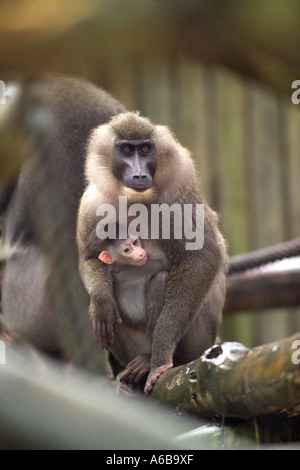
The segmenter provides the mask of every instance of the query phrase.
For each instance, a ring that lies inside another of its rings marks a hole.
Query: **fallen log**
[[[230,275],[246,271],[253,268],[269,264],[276,261],[290,258],[294,258],[300,255],[300,237],[261,249],[230,257],[228,273]]]
[[[284,270],[277,270],[272,268],[272,264],[278,263],[271,263],[269,267],[251,269],[241,273],[228,276],[226,282],[226,300],[223,313],[231,313],[245,310],[249,311],[285,307],[291,307],[300,305],[300,264],[298,269],[288,267]]]
[[[198,359],[188,364],[167,371],[159,378],[152,391],[152,397],[167,405],[174,407],[181,411],[196,414],[204,418],[236,418],[247,419],[276,412],[286,412],[296,415],[300,414],[300,333],[290,337],[276,342],[250,349],[239,343],[225,343],[214,345],[209,349]]]

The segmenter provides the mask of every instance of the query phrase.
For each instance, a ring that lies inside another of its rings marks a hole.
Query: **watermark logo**
[[[6,363],[6,346],[4,342],[0,340],[0,365],[5,365]]]
[[[7,102],[7,96],[8,96],[5,82],[1,80],[0,81],[0,104],[6,104]]]
[[[300,102],[300,80],[297,80],[293,81],[291,88],[296,90],[292,93],[291,100],[293,104],[298,105]]]
[[[200,250],[204,244],[204,204],[177,204],[175,203],[170,206],[166,204],[152,204],[148,206],[139,203],[133,204],[127,208],[127,196],[119,196],[119,212],[117,217],[115,206],[111,204],[102,204],[97,207],[96,216],[102,218],[96,226],[96,233],[98,238],[102,240],[109,239],[113,240],[117,238],[117,219],[120,229],[119,238],[127,239],[127,233],[142,239],[148,239],[150,234],[151,240],[160,239],[186,239],[185,246],[186,250]],[[128,217],[132,218],[128,225]]]
[[[292,348],[297,350],[292,354],[292,360],[293,364],[298,365],[300,364],[300,340],[294,340],[292,344]]]

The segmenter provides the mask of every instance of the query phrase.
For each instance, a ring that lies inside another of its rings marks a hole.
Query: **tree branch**
[[[290,307],[300,305],[300,266],[299,269],[289,269],[278,271],[270,269],[264,271],[257,269],[252,269],[245,272],[233,275],[227,277],[226,286],[226,300],[223,312],[230,313],[245,310],[253,310],[268,309],[286,306]]]
[[[166,371],[159,379],[153,389],[152,397],[179,410],[197,414],[204,418],[223,417],[233,417],[246,419],[270,413],[288,411],[295,414],[300,414],[300,366],[296,363],[300,361],[300,333],[283,340],[251,349],[248,349],[239,343],[224,343],[214,346],[208,350],[197,360],[185,365]]]

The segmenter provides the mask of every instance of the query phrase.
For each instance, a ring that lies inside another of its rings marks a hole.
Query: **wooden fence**
[[[256,83],[247,81],[224,69],[208,67],[188,59],[182,59],[171,62],[160,60],[141,63],[123,63],[121,58],[113,63],[87,74],[94,77],[94,81],[109,90],[131,110],[140,110],[142,114],[148,116],[156,123],[169,125],[175,132],[181,142],[193,152],[203,191],[209,203],[220,215],[221,230],[227,240],[230,256],[271,245],[300,235],[300,113],[296,106],[286,99],[282,99]],[[300,309],[279,309],[275,311],[250,313],[245,311],[225,319],[222,329],[222,339],[240,341],[250,347],[290,335],[300,329]]]

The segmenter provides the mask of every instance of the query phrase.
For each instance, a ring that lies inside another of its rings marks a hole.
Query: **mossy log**
[[[292,414],[300,414],[300,333],[280,341],[250,349],[237,342],[228,342],[212,346],[198,359],[192,362],[165,372],[158,380],[152,391],[152,397],[179,410],[197,414],[202,417],[210,419],[214,417],[247,419],[276,412],[288,412]]]

